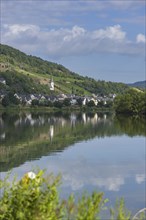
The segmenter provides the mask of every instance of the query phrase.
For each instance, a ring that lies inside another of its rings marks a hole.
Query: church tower
[[[54,85],[53,76],[50,83],[50,90],[53,91],[54,91]]]

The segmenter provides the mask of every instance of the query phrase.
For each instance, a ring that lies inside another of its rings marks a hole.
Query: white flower
[[[33,172],[31,171],[27,173],[28,177],[31,179],[35,179],[36,178],[36,174]]]

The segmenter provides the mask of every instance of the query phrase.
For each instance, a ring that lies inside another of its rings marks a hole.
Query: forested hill
[[[89,95],[93,93],[96,94],[105,95],[111,93],[123,93],[128,87],[128,85],[122,83],[108,82],[101,80],[96,81],[96,80],[89,77],[84,77],[80,75],[69,70],[62,65],[47,61],[35,56],[27,55],[24,53],[7,45],[0,44],[0,49],[1,53],[0,58],[1,69],[0,76],[0,92],[13,91],[20,93],[25,93],[29,94],[32,93],[36,93],[51,94],[49,87],[50,80],[53,78],[55,85],[55,89],[54,93],[56,94],[63,93],[68,94],[85,95]],[[5,80],[6,83],[1,83],[2,80]]]
[[[144,81],[139,81],[134,83],[128,84],[129,86],[133,87],[142,88],[146,89],[146,80]]]

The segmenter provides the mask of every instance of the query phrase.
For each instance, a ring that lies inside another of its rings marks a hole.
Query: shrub
[[[53,175],[49,175],[46,179],[44,176],[44,171],[39,171],[37,174],[30,172],[24,175],[24,176],[19,182],[14,180],[12,184],[8,184],[7,178],[6,180],[0,182],[0,186],[2,193],[0,200],[0,219],[3,220],[66,220],[100,220],[100,212],[106,208],[104,204],[108,201],[103,198],[103,193],[99,192],[99,193],[95,192],[90,195],[84,194],[76,203],[75,200],[74,195],[72,195],[66,200],[60,200],[57,188],[60,182],[60,176],[54,177]],[[117,204],[115,208],[111,210],[111,215],[110,219],[119,220],[130,220],[131,216],[130,212],[125,208],[124,200],[122,198]],[[139,220],[144,220],[146,216],[141,214]]]
[[[54,104],[54,107],[59,108],[61,109],[63,105],[62,102],[58,101],[56,101],[52,104]]]
[[[90,196],[85,195],[81,198],[77,204],[75,204],[73,195],[71,195],[67,201],[64,200],[60,201],[57,189],[59,183],[60,177],[55,177],[51,175],[47,178],[43,178],[43,171],[39,171],[37,175],[31,172],[25,175],[19,182],[15,182],[10,186],[5,182],[1,182],[4,188],[3,191],[3,195],[0,201],[0,219],[3,220],[35,220],[47,220],[45,219],[54,220],[64,219],[63,220],[75,219],[79,220],[88,219],[90,220],[97,219],[99,213],[102,205],[106,202],[103,199],[103,193],[94,193]]]

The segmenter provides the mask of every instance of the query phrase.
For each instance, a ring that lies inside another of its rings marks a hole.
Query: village
[[[116,96],[116,94],[102,95],[104,96],[92,94],[91,96],[86,96],[88,95],[83,96],[79,96],[74,94],[59,94],[57,95],[54,93],[55,89],[55,84],[52,77],[48,86],[49,86],[51,93],[51,95],[37,94],[19,94],[15,93],[14,96],[18,101],[19,103],[24,105],[29,106],[33,105],[33,106],[37,105],[46,106],[53,106],[54,102],[57,108],[58,107],[59,107],[58,103],[63,104],[67,106],[71,106],[75,105],[86,106],[86,105],[91,106],[99,106],[101,107],[113,102],[113,101]],[[0,94],[0,101],[2,104],[2,101],[6,95],[6,94],[1,91]],[[5,84],[6,86],[6,81],[4,78],[0,78],[0,83]]]

